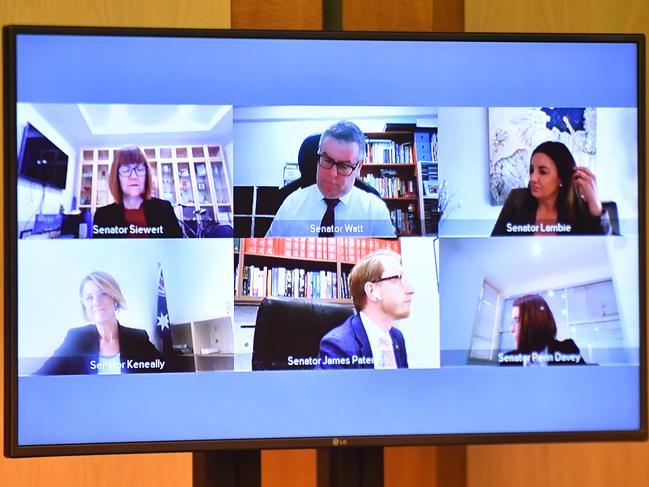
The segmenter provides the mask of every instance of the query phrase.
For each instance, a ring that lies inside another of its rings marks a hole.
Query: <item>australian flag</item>
[[[169,316],[168,312],[165,285],[161,264],[158,264],[158,279],[157,302],[156,329],[157,335],[162,345],[162,353],[166,360],[171,360],[173,357],[173,351],[170,324]]]

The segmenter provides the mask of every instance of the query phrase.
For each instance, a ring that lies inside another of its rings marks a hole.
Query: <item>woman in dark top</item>
[[[109,176],[109,188],[116,202],[97,209],[93,223],[93,238],[181,238],[183,234],[171,204],[167,201],[152,197],[152,174],[146,157],[141,149],[137,147],[124,147],[116,152]]]
[[[515,337],[517,346],[516,350],[499,355],[499,365],[520,366],[567,365],[582,365],[586,363],[580,354],[580,350],[572,339],[560,341],[556,339],[557,328],[554,317],[546,301],[540,295],[526,295],[515,300],[512,309],[512,331]]]
[[[62,344],[36,373],[43,375],[75,375],[90,374],[109,375],[142,372],[162,372],[168,370],[168,365],[155,347],[149,340],[146,331],[122,326],[117,319],[116,312],[125,307],[125,301],[119,286],[113,277],[103,272],[92,272],[82,279],[80,287],[80,296],[83,317],[91,324],[69,330]]]
[[[596,178],[587,167],[577,166],[574,158],[567,147],[562,143],[549,141],[541,144],[533,151],[530,166],[530,180],[527,188],[514,189],[509,194],[492,232],[492,236],[545,235],[597,235],[610,233],[610,223],[597,195]]]

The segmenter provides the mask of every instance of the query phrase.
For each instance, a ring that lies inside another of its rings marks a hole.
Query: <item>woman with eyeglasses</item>
[[[170,367],[150,341],[145,330],[123,326],[118,320],[117,313],[126,306],[125,299],[117,282],[109,273],[95,271],[81,279],[79,294],[83,317],[89,324],[85,326],[70,329],[62,344],[36,373],[40,375],[81,375],[85,374],[108,375],[147,372],[164,372]]]
[[[181,238],[183,234],[172,206],[170,202],[152,197],[152,179],[151,170],[145,155],[139,147],[125,147],[116,151],[109,175],[109,188],[116,202],[97,209],[93,223],[93,238]]]

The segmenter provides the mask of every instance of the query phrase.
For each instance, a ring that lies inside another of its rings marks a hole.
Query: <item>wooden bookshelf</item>
[[[351,238],[248,238],[235,240],[235,304],[258,304],[267,296],[284,296],[299,299],[313,299],[348,304],[352,302],[346,280],[353,265],[363,256],[385,247],[400,254],[400,242],[396,239]]]
[[[436,197],[439,186],[438,182],[423,181],[423,177],[433,172],[437,174],[436,158],[437,148],[432,146],[433,136],[437,142],[437,129],[427,128],[404,130],[367,133],[366,157],[360,172],[360,178],[379,192],[387,206],[398,236],[410,236],[436,233],[437,214],[427,214],[433,205],[437,210],[437,205],[425,204],[425,199]],[[426,165],[435,164],[434,171]],[[430,219],[435,219],[435,224],[431,225]],[[425,144],[423,134],[428,137]],[[432,188],[434,195],[430,196]]]
[[[172,146],[142,147],[152,171],[153,196],[167,200],[174,206],[178,218],[184,221],[196,220],[195,210],[206,210],[202,219],[214,220],[231,225],[233,211],[230,175],[225,153],[220,145],[190,145],[186,146]],[[98,208],[114,202],[108,186],[109,171],[117,148],[87,148],[80,151],[80,169],[77,195],[80,209],[89,209],[93,214]]]

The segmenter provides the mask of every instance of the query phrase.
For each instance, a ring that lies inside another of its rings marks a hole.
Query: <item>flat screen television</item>
[[[269,448],[642,439],[646,437],[646,255],[644,39],[641,35],[546,35],[265,32],[29,27],[5,27],[5,253],[6,456]],[[19,135],[26,124],[69,147],[69,180],[63,192],[35,199],[18,172]],[[75,229],[38,236],[20,233],[20,222],[34,214],[57,214]],[[42,72],[57,72],[57,82],[43,83]]]
[[[38,130],[28,123],[24,130],[19,159],[19,176],[51,187],[61,189],[65,188],[66,182],[68,163],[68,155],[64,152]]]

